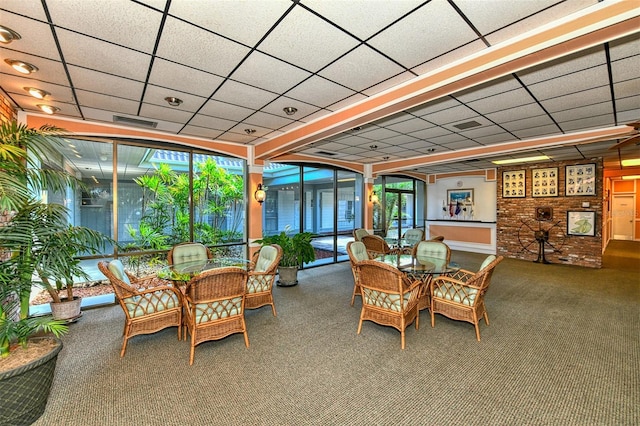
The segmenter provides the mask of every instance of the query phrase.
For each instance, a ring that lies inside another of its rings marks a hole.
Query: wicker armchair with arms
[[[200,243],[195,243],[187,242],[178,244],[170,249],[167,255],[168,264],[171,265],[184,263],[194,261],[198,261],[200,260],[205,261],[212,258],[212,253],[207,247]]]
[[[154,333],[168,327],[178,327],[178,339],[180,340],[182,332],[182,298],[179,290],[172,286],[169,282],[153,276],[138,278],[125,271],[120,260],[114,260],[108,263],[103,261],[98,263],[99,270],[108,278],[114,290],[116,299],[125,314],[125,324],[123,332],[123,343],[120,355],[122,358],[126,351],[128,340],[134,336]]]
[[[276,310],[273,297],[273,286],[279,263],[283,253],[282,249],[278,244],[264,245],[259,251],[254,254],[250,267],[247,283],[247,287],[245,305],[245,309],[255,309],[267,305],[271,305],[273,315],[277,316]]]
[[[490,255],[483,262],[478,272],[473,272],[462,269],[450,275],[436,277],[431,282],[431,319],[432,327],[435,327],[435,314],[439,313],[453,319],[472,323],[475,328],[477,341],[480,341],[479,319],[484,317],[485,323],[489,326],[489,320],[485,305],[484,298],[490,284],[492,275],[497,265],[503,260],[503,256]]]
[[[362,237],[368,235],[370,235],[368,231],[366,229],[362,228],[358,228],[353,230],[353,234],[355,242],[356,241],[361,241]]]
[[[417,228],[411,228],[404,233],[402,238],[404,241],[403,253],[411,254],[415,246],[420,242],[424,240],[425,233],[423,229]]]
[[[394,327],[401,332],[401,348],[405,349],[405,330],[411,323],[415,321],[415,329],[419,328],[418,294],[422,284],[420,280],[410,281],[406,275],[394,267],[375,260],[364,260],[357,263],[358,274],[362,295],[362,308],[357,333],[360,334],[363,321],[371,321],[381,325]]]
[[[398,253],[399,249],[392,249],[386,241],[381,237],[377,235],[366,235],[361,238],[361,242],[365,245],[370,258],[374,258],[383,255],[394,254]]]
[[[249,343],[244,314],[246,287],[248,273],[239,267],[224,267],[205,271],[192,278],[187,284],[185,300],[185,314],[186,332],[188,331],[191,337],[190,348],[190,365],[193,364],[195,348],[198,344],[208,341],[221,339],[235,333],[243,333],[246,347],[249,348]]]
[[[357,265],[360,261],[365,260],[369,260],[370,258],[366,249],[365,245],[360,241],[351,241],[347,243],[346,249],[349,257],[351,266],[354,279],[354,285],[351,302],[351,306],[353,307],[356,295],[361,295],[361,291],[358,278]]]

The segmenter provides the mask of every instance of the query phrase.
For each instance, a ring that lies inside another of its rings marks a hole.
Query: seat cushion
[[[276,276],[271,274],[261,275],[251,275],[250,273],[247,282],[247,293],[256,293],[265,291],[269,290],[272,283]]]
[[[235,298],[222,300],[211,303],[206,303],[196,304],[195,319],[195,323],[198,324],[205,323],[210,321],[228,317],[242,314],[242,297],[237,297]]]
[[[389,310],[399,312],[401,311],[401,306],[405,307],[407,306],[412,292],[405,292],[401,298],[399,294],[390,294],[365,288],[363,290],[363,302],[369,305],[372,305]],[[401,305],[401,299],[403,304]]]
[[[357,241],[355,242],[354,242],[350,245],[350,249],[353,256],[357,261],[368,260],[369,258],[366,247],[363,242]]]
[[[487,256],[481,265],[479,270],[482,270],[496,259],[496,256],[494,255],[491,255]]]
[[[434,297],[452,301],[470,306],[474,305],[478,289],[470,288],[454,284],[445,284],[434,289]]]
[[[124,299],[125,306],[126,306],[130,316],[133,318],[173,308],[179,305],[178,297],[171,291],[162,290],[151,293],[129,297]]]

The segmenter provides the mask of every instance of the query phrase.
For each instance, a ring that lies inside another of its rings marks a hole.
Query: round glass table
[[[222,257],[210,259],[186,262],[166,266],[159,270],[157,274],[159,278],[181,283],[185,283],[198,274],[204,271],[224,267],[234,266],[247,269],[251,262],[252,261],[240,258]]]
[[[430,308],[430,284],[432,279],[440,275],[447,275],[458,271],[460,267],[457,263],[453,262],[447,263],[445,259],[429,257],[422,257],[419,263],[414,258],[410,264],[399,265],[398,269],[407,275],[410,279],[423,281],[419,294],[419,310]]]

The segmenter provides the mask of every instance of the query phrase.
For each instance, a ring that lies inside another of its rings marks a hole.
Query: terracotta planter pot
[[[279,266],[278,269],[279,279],[276,284],[279,286],[294,286],[298,284],[297,275],[298,267],[285,267]]]
[[[75,319],[79,317],[81,312],[81,307],[82,297],[74,297],[73,300],[69,301],[65,299],[60,303],[50,302],[50,306],[52,315],[54,319],[59,320],[71,320]]]
[[[45,337],[32,339],[53,339],[58,343],[51,352],[23,366],[4,372],[0,374],[0,425],[29,425],[36,421],[43,413],[45,409],[53,380],[57,357],[63,345],[59,339]]]

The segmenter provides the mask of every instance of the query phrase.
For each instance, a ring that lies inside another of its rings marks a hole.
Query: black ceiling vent
[[[112,120],[116,123],[121,123],[126,124],[131,126],[149,128],[156,128],[158,123],[157,122],[139,119],[129,117],[114,115]]]
[[[327,156],[333,156],[337,155],[336,153],[325,151],[317,151],[314,153]]]
[[[453,126],[457,128],[460,130],[464,130],[475,127],[481,126],[481,124],[476,121],[467,121],[469,122],[460,123]]]

